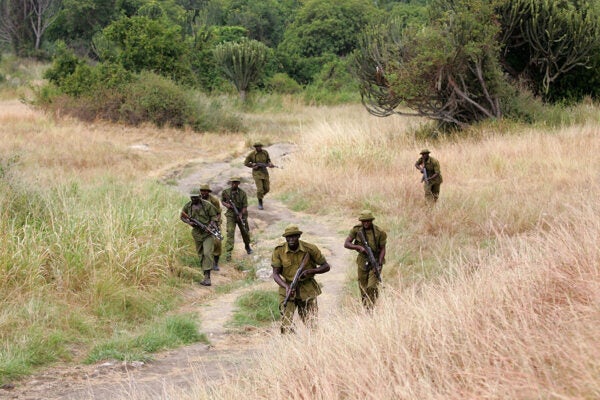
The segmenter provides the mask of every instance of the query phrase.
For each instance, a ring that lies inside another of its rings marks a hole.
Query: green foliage
[[[357,0],[337,0],[331,1],[309,0],[301,6],[293,22],[284,33],[284,38],[278,49],[278,57],[282,63],[285,71],[298,82],[305,83],[312,81],[314,75],[319,72],[321,67],[327,61],[320,57],[330,54],[342,57],[351,53],[357,46],[360,32],[374,17],[377,13],[376,8],[363,1]]]
[[[239,327],[242,326],[260,326],[279,319],[280,315],[279,310],[279,297],[277,292],[269,291],[253,291],[239,297],[236,301],[236,305],[238,308],[234,313],[231,325]]]
[[[529,81],[534,92],[549,98],[568,97],[569,86],[564,88],[565,96],[560,96],[562,91],[555,89],[550,97],[551,88],[562,77],[580,72],[582,67],[588,68],[593,66],[592,56],[600,51],[600,11],[590,2],[583,2],[576,0],[555,1],[551,0],[508,0],[499,9],[502,19],[504,54],[508,71],[516,78],[523,77]]]
[[[270,92],[282,94],[296,94],[300,92],[302,88],[297,82],[284,73],[276,73],[271,77],[267,79],[265,85],[266,89]]]
[[[281,40],[284,30],[284,21],[285,19],[284,8],[280,1],[274,0],[231,0],[227,5],[224,17],[226,24],[230,26],[241,26],[245,28],[249,34],[249,38],[259,41],[270,47],[276,46]]]
[[[252,84],[257,82],[261,75],[264,67],[267,63],[271,53],[270,49],[263,44],[255,40],[244,39],[237,42],[229,42],[218,45],[214,50],[214,54],[216,62],[221,68],[225,76],[234,84],[240,95],[241,101],[245,100],[247,92]]]
[[[307,86],[304,92],[304,98],[307,103],[323,105],[326,104],[336,104],[349,102],[353,101],[356,102],[360,101],[359,94],[358,83],[350,70],[350,59],[333,58],[333,60],[324,64],[312,83]]]
[[[371,113],[380,116],[407,113],[398,109],[402,104],[415,112],[407,114],[427,116],[444,124],[463,126],[485,118],[497,118],[502,116],[501,100],[508,93],[498,59],[499,48],[495,39],[498,33],[498,27],[488,22],[495,17],[495,3],[479,0],[434,0],[431,7],[431,20],[427,26],[419,27],[404,26],[402,22],[394,21],[365,31],[360,48],[356,53],[356,74],[360,82],[363,101]]]
[[[103,60],[120,64],[126,69],[133,72],[140,72],[144,70],[152,71],[176,81],[190,83],[194,81],[188,54],[188,47],[182,35],[180,26],[172,24],[165,18],[157,20],[144,16],[135,16],[130,18],[124,17],[114,22],[103,30],[104,37],[112,43],[113,48],[108,51],[101,52],[99,56]]]
[[[197,131],[238,131],[242,129],[239,118],[223,109],[218,102],[211,101],[201,94],[196,94],[168,79],[150,72],[144,71],[139,74],[133,74],[117,64],[101,63],[94,67],[83,64],[77,65],[71,74],[54,74],[61,78],[56,80],[60,86],[50,84],[41,88],[37,95],[36,103],[44,108],[71,115],[87,121],[102,119],[134,125],[150,122],[160,127],[169,126],[178,128],[189,127]]]
[[[57,86],[61,86],[68,77],[75,73],[76,68],[85,63],[75,55],[73,51],[67,48],[65,42],[61,42],[57,45],[56,52],[53,61],[52,66],[45,72],[44,77]]]

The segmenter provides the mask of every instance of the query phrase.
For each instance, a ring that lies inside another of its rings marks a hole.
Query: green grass
[[[144,333],[137,336],[132,336],[129,334],[125,334],[115,339],[104,342],[94,347],[86,360],[87,363],[92,363],[108,359],[113,359],[121,361],[145,361],[151,359],[151,354],[160,351],[198,342],[203,342],[208,343],[207,337],[199,332],[198,322],[195,315],[181,315],[171,316],[154,324],[147,327]]]
[[[256,290],[240,296],[236,301],[237,310],[234,313],[229,325],[234,327],[251,326],[258,327],[267,324],[280,318],[279,309],[279,301],[278,292],[272,291]]]

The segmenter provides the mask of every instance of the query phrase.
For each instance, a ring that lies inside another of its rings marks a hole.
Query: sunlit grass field
[[[490,124],[434,140],[423,139],[423,121],[392,117],[380,119],[368,115],[360,105],[333,107],[305,107],[287,99],[283,110],[268,107],[244,116],[249,133],[230,135],[201,134],[148,127],[130,128],[50,118],[9,99],[0,107],[0,303],[0,376],[9,378],[30,373],[33,367],[57,360],[90,360],[117,353],[122,357],[155,349],[159,339],[145,340],[151,330],[175,332],[174,345],[190,342],[190,316],[173,322],[166,317],[179,305],[182,290],[191,280],[189,233],[176,217],[186,197],[160,182],[165,173],[192,160],[210,161],[245,153],[254,140],[294,142],[299,149],[272,173],[273,193],[291,207],[317,216],[327,214],[339,219],[341,232],[352,227],[360,210],[370,208],[389,235],[384,295],[372,316],[350,308],[322,323],[317,331],[265,338],[270,346],[261,354],[254,369],[209,389],[200,381],[195,391],[172,395],[181,398],[350,399],[591,398],[600,397],[600,356],[596,337],[600,327],[600,252],[597,239],[600,232],[600,125],[598,108],[590,104],[563,111],[572,124],[523,126],[505,123]],[[432,208],[425,205],[419,172],[413,166],[424,146],[440,161],[444,179],[439,202]]]
[[[384,269],[385,295],[372,316],[350,309],[321,323],[317,331],[272,338],[251,372],[208,388],[200,381],[195,391],[178,394],[176,398],[353,399],[523,399],[596,398],[600,396],[600,347],[596,336],[600,328],[600,216],[600,128],[597,108],[589,104],[565,111],[580,122],[561,126],[538,125],[490,124],[438,140],[421,140],[419,121],[398,118],[376,119],[367,115],[357,106],[312,110],[310,122],[296,135],[300,150],[290,157],[283,170],[274,171],[275,190],[290,206],[317,215],[337,215],[342,229],[351,227],[361,209],[373,209],[377,224],[388,230],[387,263]],[[444,181],[439,202],[432,208],[425,204],[419,173],[413,166],[422,148],[428,147],[441,164]]]

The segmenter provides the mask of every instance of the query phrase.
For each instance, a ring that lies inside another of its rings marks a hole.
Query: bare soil
[[[221,264],[221,271],[212,273],[212,287],[194,286],[186,294],[187,303],[180,312],[198,312],[201,322],[201,329],[209,338],[210,344],[196,344],[157,354],[152,361],[127,363],[111,360],[91,365],[55,365],[25,380],[0,389],[0,399],[98,399],[133,398],[162,398],[172,388],[183,389],[200,381],[207,385],[215,385],[227,375],[243,373],[245,369],[252,368],[254,358],[269,341],[270,336],[279,334],[277,322],[265,328],[229,328],[228,323],[235,309],[235,300],[245,292],[258,289],[277,290],[271,277],[270,258],[273,247],[283,241],[281,234],[287,224],[297,223],[304,232],[302,239],[318,245],[332,267],[331,271],[316,278],[323,285],[323,293],[319,298],[320,318],[325,318],[339,307],[344,295],[344,288],[349,267],[353,265],[351,253],[343,248],[344,238],[334,220],[291,211],[280,202],[267,196],[265,200],[265,210],[259,211],[256,206],[254,185],[249,170],[243,166],[243,158],[205,161],[195,160],[161,174],[164,181],[177,182],[176,189],[186,194],[191,188],[207,182],[218,196],[231,176],[243,176],[242,187],[253,201],[249,209],[249,219],[255,252],[246,256],[240,236],[236,238],[233,262]],[[239,271],[235,270],[235,262],[254,262],[259,280],[250,285],[238,288],[220,295],[216,289],[241,278]],[[285,156],[294,151],[294,145],[279,143],[267,148],[275,164],[284,164]],[[277,185],[276,180],[272,178],[272,185]]]

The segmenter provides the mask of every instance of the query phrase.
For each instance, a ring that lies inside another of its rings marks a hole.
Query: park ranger
[[[314,328],[318,311],[317,296],[321,294],[321,289],[313,275],[329,272],[330,267],[322,253],[316,245],[299,240],[302,233],[296,225],[288,225],[282,235],[287,241],[275,247],[272,256],[273,279],[279,286],[280,311],[282,316],[281,333],[293,332],[293,316],[296,308],[303,323],[310,328]],[[301,265],[303,269],[299,276],[298,283],[295,289],[291,286],[295,276]]]
[[[227,221],[227,235],[225,247],[226,257],[226,261],[230,261],[232,252],[234,247],[235,237],[235,228],[238,227],[242,236],[247,254],[252,254],[253,252],[250,246],[250,240],[248,220],[248,215],[247,206],[248,208],[247,194],[239,187],[241,180],[239,177],[232,177],[229,181],[231,187],[224,190],[221,195],[221,202],[227,209],[225,214]]]
[[[422,181],[424,185],[425,199],[431,203],[435,203],[439,197],[441,183],[443,182],[439,161],[429,155],[430,151],[427,149],[423,149],[420,153],[421,157],[415,162],[415,168],[420,171],[423,175]]]
[[[359,215],[360,224],[354,226],[345,241],[344,247],[350,249],[355,250],[359,253],[356,260],[357,268],[357,277],[362,303],[367,309],[372,309],[379,294],[379,289],[380,281],[377,279],[376,272],[373,267],[368,261],[366,245],[362,239],[366,239],[368,245],[373,253],[375,260],[378,264],[380,274],[385,260],[387,233],[373,223],[374,218],[371,211],[365,209]]]
[[[214,249],[214,237],[208,232],[193,223],[190,218],[192,218],[206,225],[217,226],[218,216],[217,209],[209,202],[201,199],[199,189],[193,189],[190,194],[191,200],[184,205],[180,217],[182,221],[192,226],[192,235],[195,243],[196,249],[204,275],[204,279],[200,284],[206,286],[211,286],[210,274],[214,261],[213,255]]]
[[[215,195],[211,194],[212,190],[208,184],[202,184],[200,187],[200,195],[202,200],[208,201],[216,208],[218,213],[217,224],[219,231],[221,231],[222,222],[221,213],[221,204],[219,200]],[[222,244],[221,240],[214,238],[214,251],[213,253],[214,261],[212,269],[214,271],[219,271],[219,260],[222,250]]]
[[[258,210],[263,210],[263,197],[269,192],[270,188],[269,173],[267,168],[272,168],[276,167],[272,163],[268,152],[263,149],[263,144],[260,142],[255,142],[253,146],[256,149],[249,153],[244,161],[244,165],[252,169],[252,173],[256,186],[258,205]]]

